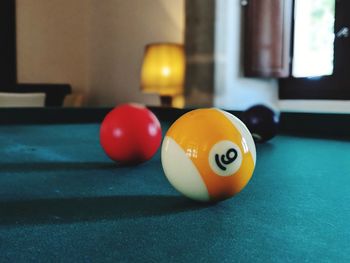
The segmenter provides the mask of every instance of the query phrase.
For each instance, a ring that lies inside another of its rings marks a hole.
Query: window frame
[[[350,100],[350,61],[345,58],[350,57],[350,37],[344,38],[337,38],[336,36],[334,43],[334,68],[333,75],[329,76],[324,76],[317,78],[297,78],[292,76],[292,66],[290,66],[290,73],[288,78],[283,78],[279,79],[279,99],[309,99],[332,100]],[[335,32],[339,32],[344,26],[350,27],[350,17],[346,15],[346,10],[350,11],[350,2],[345,0],[335,0],[335,24],[334,26]],[[292,33],[292,39],[291,58],[293,58],[293,44],[294,22],[293,20]],[[294,16],[294,10],[295,0],[293,0],[293,18]]]

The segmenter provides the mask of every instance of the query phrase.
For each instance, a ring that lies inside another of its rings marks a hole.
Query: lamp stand
[[[172,107],[173,105],[173,97],[168,95],[161,95],[160,98],[161,106],[164,107]]]

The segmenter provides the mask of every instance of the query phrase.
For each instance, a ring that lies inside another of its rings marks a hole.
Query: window
[[[294,77],[315,77],[331,75],[333,74],[334,66],[334,32],[335,10],[335,0],[315,0],[311,1],[299,0],[295,0],[294,17],[294,39],[293,44],[294,48],[293,52],[292,75]]]
[[[299,0],[248,0],[245,12],[246,16],[245,35],[245,47],[249,47],[245,54],[245,75],[256,77],[279,77],[279,93],[280,99],[329,99],[350,100],[350,39],[349,35],[350,21],[350,0],[315,0],[311,1]],[[272,61],[279,62],[282,70],[277,74],[272,70],[277,64],[266,63]],[[258,64],[261,70],[252,71]],[[271,38],[266,38],[266,32],[270,32]],[[278,29],[283,28],[283,35]],[[270,24],[265,22],[272,20]],[[259,14],[262,19],[259,20]]]
[[[350,11],[350,1],[342,0],[332,0],[330,4],[334,4],[335,14],[334,28],[333,55],[333,61],[330,66],[333,66],[333,71],[330,75],[324,74],[323,76],[315,77],[303,77],[289,76],[291,77],[279,80],[280,88],[280,94],[279,95],[281,99],[321,99],[350,100],[350,63],[348,58],[350,57],[350,39],[348,36],[348,29],[350,26],[350,18],[347,13]],[[323,33],[329,32],[329,23],[327,27],[320,27],[318,31]],[[331,1],[323,0],[323,6],[327,5]],[[318,61],[313,61],[313,67],[316,69]],[[329,53],[324,56],[326,57],[330,57]]]

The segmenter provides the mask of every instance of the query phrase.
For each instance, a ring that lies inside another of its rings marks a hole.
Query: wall
[[[216,63],[215,66],[215,92],[214,105],[221,108],[237,110],[244,110],[250,106],[260,103],[267,104],[274,108],[278,108],[278,88],[277,81],[272,79],[256,79],[244,78],[242,75],[242,64],[241,57],[243,45],[236,39],[241,39],[241,24],[242,16],[241,11],[242,9],[240,0],[216,0],[216,14],[217,19],[216,23],[215,48]]]
[[[142,94],[139,89],[139,76],[142,60],[144,46],[148,43],[160,41],[183,42],[184,24],[184,0],[106,0],[102,2],[98,0],[17,0],[17,52],[18,82],[51,83],[71,83],[75,92],[85,92],[88,96],[88,105],[92,106],[109,105],[129,101],[142,102],[148,104],[159,104],[158,96]],[[244,109],[255,103],[266,103],[272,105],[277,104],[277,83],[273,80],[258,80],[243,78],[241,74],[241,65],[240,61],[241,47],[237,41],[240,37],[241,6],[239,0],[217,0],[216,43],[215,106],[230,109]]]
[[[76,91],[85,91],[88,85],[88,37],[87,30],[89,3],[85,0],[16,0],[17,34],[17,60],[18,82],[25,83],[70,83]]]
[[[117,103],[129,101],[142,102],[149,104],[159,104],[158,96],[142,94],[139,89],[139,76],[142,60],[144,46],[148,43],[161,41],[174,42],[183,42],[184,14],[184,0],[169,1],[165,0],[103,0],[17,0],[17,51],[18,81],[36,83],[71,83],[75,91],[87,93],[87,103],[91,106],[111,106]]]
[[[105,104],[112,105],[116,103],[128,101],[141,102],[148,104],[159,104],[159,100],[158,96],[154,96],[142,94],[140,90],[140,73],[143,56],[144,48],[147,43],[158,42],[183,42],[183,30],[184,26],[183,17],[183,0],[170,1],[166,0],[134,0],[130,1],[120,0],[104,0],[102,5],[98,0],[92,2],[92,11],[90,23],[91,48],[90,95],[90,105],[96,105]]]
[[[185,96],[186,106],[192,108],[199,106],[204,107],[208,107],[213,106],[214,80],[214,70],[215,62],[214,58],[215,34],[215,25],[216,15],[215,8],[216,2],[212,0],[186,0],[185,11],[185,45],[186,59]]]

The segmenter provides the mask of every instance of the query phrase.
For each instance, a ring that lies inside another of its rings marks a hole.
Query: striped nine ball
[[[171,185],[181,193],[189,198],[199,201],[207,202],[224,200],[233,196],[242,190],[247,184],[252,176],[255,167],[256,159],[256,148],[252,137],[249,131],[241,121],[230,113],[214,108],[208,109],[201,109],[190,111],[179,118],[169,129],[163,141],[161,152],[161,159],[164,172]]]

